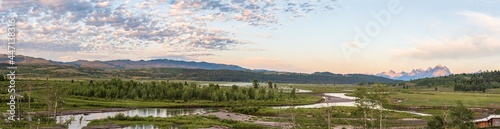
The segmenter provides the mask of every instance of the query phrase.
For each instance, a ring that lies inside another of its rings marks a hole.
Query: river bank
[[[227,111],[208,110],[208,108],[141,108],[137,109],[129,108],[104,108],[102,109],[87,109],[64,111],[58,116],[57,121],[65,121],[73,119],[68,126],[71,128],[82,128],[86,127],[88,123],[93,120],[101,119],[105,119],[108,117],[113,117],[120,113],[125,114],[125,116],[156,117],[164,118],[169,117],[191,115],[197,115],[208,116],[212,115],[218,117],[216,118],[234,120],[242,122],[251,123],[271,127],[290,128],[294,126],[294,124],[287,122],[282,122],[264,121],[264,119],[251,119],[259,117],[259,116],[245,114],[235,113]],[[317,101],[317,103],[305,105],[287,106],[269,106],[275,109],[300,108],[321,108],[333,106],[350,107],[355,107],[355,97],[346,96],[345,93],[325,93],[321,94],[315,94],[322,97],[323,99]],[[394,112],[407,113],[412,113],[405,111],[396,111]],[[102,127],[116,127],[116,125],[112,124],[111,125]],[[45,114],[48,112],[38,112],[38,114]],[[268,118],[273,119],[276,117],[265,117]],[[126,126],[120,125],[121,128]],[[95,127],[99,129],[99,126]],[[225,128],[224,126],[219,128]]]

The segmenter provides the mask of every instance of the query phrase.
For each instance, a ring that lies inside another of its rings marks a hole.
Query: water
[[[88,125],[88,124],[91,120],[104,119],[108,117],[113,117],[118,114],[122,113],[126,116],[131,116],[150,117],[148,116],[157,117],[164,117],[162,118],[177,116],[194,115],[207,113],[215,110],[211,109],[201,108],[147,108],[145,109],[136,109],[125,111],[110,112],[96,113],[90,113],[87,115],[82,114],[58,116],[57,119],[58,122],[70,120],[73,116],[74,120],[70,123],[69,128],[74,129],[80,129]],[[149,125],[145,125],[143,126],[148,126],[149,127]],[[140,129],[144,129],[142,128],[137,128]],[[151,128],[146,128],[146,129],[150,129]]]
[[[354,107],[356,106],[355,99],[357,98],[344,95],[347,93],[324,93],[325,96],[338,97],[340,98],[352,100],[353,101],[344,102],[340,102],[322,103],[318,103],[307,105],[289,106],[284,106],[272,107],[275,108],[311,108],[321,108],[335,106],[341,106]]]
[[[159,127],[151,124],[149,125],[136,125],[123,128],[124,129],[160,129]],[[162,129],[186,129],[179,126],[175,125],[174,125],[172,126],[171,126],[167,128],[162,127]]]
[[[296,89],[296,93],[309,93],[313,91],[310,90]],[[293,89],[288,87],[284,87],[279,89],[283,89],[285,93],[286,92],[289,92]]]
[[[352,97],[344,95],[347,93],[324,93],[325,96],[336,97],[346,99],[348,99],[352,101],[344,102],[337,102],[323,103],[319,103],[307,105],[291,106],[284,106],[272,107],[275,108],[281,109],[286,108],[320,108],[336,106],[357,107],[355,106],[357,106],[355,101],[356,97]],[[410,111],[404,111],[387,109],[383,109],[383,110],[397,112],[408,113],[423,116],[432,116],[429,114],[421,113]],[[375,109],[381,109],[379,108],[381,107],[377,108]]]
[[[82,114],[70,115],[58,116],[56,121],[65,121],[70,119],[74,116],[74,120],[70,123],[69,128],[74,129],[80,129],[88,125],[91,120],[104,119],[108,117],[112,117],[122,112],[126,116],[131,116],[150,117],[148,116],[157,117],[167,117],[180,116],[202,114],[207,113],[215,110],[214,109],[200,108],[147,108],[145,109],[137,109],[125,111],[110,112],[96,113],[91,113],[87,115]],[[351,101],[343,102],[317,103],[315,104],[294,106],[284,106],[272,107],[281,109],[286,108],[321,108],[335,106],[340,106],[355,107],[356,105],[355,101],[356,97],[345,96],[346,93],[324,93],[325,96],[336,97],[350,100]],[[125,127],[125,129],[157,129],[158,127],[154,125],[135,125],[133,126]],[[421,113],[409,111],[401,111],[397,110],[383,109],[389,111],[409,113],[418,115],[423,116],[431,116],[428,114]],[[181,127],[177,126],[173,126],[168,129],[180,129]]]
[[[136,125],[123,128],[124,129],[160,129],[156,126],[151,124],[149,125]]]
[[[346,93],[324,93],[324,95],[333,97],[337,97],[345,99],[349,99],[350,100],[355,101],[356,97],[346,96]]]

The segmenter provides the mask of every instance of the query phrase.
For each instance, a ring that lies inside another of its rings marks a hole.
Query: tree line
[[[457,101],[455,106],[452,108],[448,110],[443,110],[443,115],[436,115],[431,118],[427,123],[427,128],[430,129],[442,129],[451,128],[456,129],[454,128],[461,129],[475,129],[476,127],[474,121],[473,123],[474,117],[474,112],[466,107],[465,107],[461,101]]]
[[[217,84],[210,84],[207,86],[202,86],[195,83],[181,82],[155,81],[149,82],[123,81],[120,79],[112,79],[105,81],[92,81],[87,84],[80,83],[80,85],[69,87],[68,94],[70,95],[110,99],[120,99],[143,100],[182,100],[186,102],[192,100],[210,100],[219,102],[226,101],[235,101],[258,100],[275,100],[292,99],[296,97],[295,92],[294,91],[285,93],[282,89],[278,89],[268,81],[269,87],[242,87],[234,85],[230,87],[223,87]]]
[[[438,86],[453,87],[454,91],[479,91],[484,92],[488,89],[496,88],[500,88],[500,71],[498,70],[495,70],[491,71],[486,71],[478,73],[466,74],[465,73],[459,74],[454,74],[447,76],[431,78],[428,78],[409,81],[416,84],[416,86],[428,86],[426,87]]]
[[[216,70],[196,69],[174,68],[154,68],[132,69],[113,69],[107,70],[91,68],[69,66],[63,65],[36,65],[22,65],[18,70],[19,73],[23,73],[22,77],[46,79],[51,78],[68,78],[77,77],[102,78],[111,77],[125,79],[141,78],[156,79],[183,80],[214,81],[241,82],[245,82],[252,81],[249,79],[266,80],[273,80],[274,82],[285,83],[300,83],[323,84],[353,84],[361,82],[376,82],[385,83],[394,82],[395,80],[370,75],[358,74],[337,74],[325,72],[319,72],[311,74],[284,72],[263,72],[247,70]],[[6,64],[0,64],[0,66],[6,66]],[[0,70],[0,71],[7,72],[6,70]]]

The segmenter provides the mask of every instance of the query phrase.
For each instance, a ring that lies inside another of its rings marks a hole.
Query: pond
[[[148,116],[157,117],[167,117],[180,116],[191,115],[202,114],[210,112],[215,111],[215,109],[203,108],[146,108],[144,109],[136,109],[125,111],[108,112],[96,113],[82,114],[68,115],[58,116],[57,119],[58,122],[65,121],[70,120],[68,119],[74,118],[74,119],[70,124],[68,128],[75,129],[79,129],[84,127],[87,126],[90,121],[100,119],[104,119],[108,117],[113,117],[118,114],[122,113],[126,116],[131,116],[150,117]],[[137,125],[140,126],[151,126],[149,125]]]

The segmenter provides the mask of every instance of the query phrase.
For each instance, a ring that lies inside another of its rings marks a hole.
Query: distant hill
[[[125,60],[98,61],[94,61],[80,60],[72,62],[59,62],[48,60],[41,58],[36,58],[27,56],[17,55],[15,59],[16,63],[21,64],[25,64],[48,65],[66,65],[80,67],[85,67],[101,69],[126,69],[149,68],[185,68],[196,69],[219,70],[223,69],[232,70],[250,70],[235,65],[231,65],[211,63],[206,62],[182,61],[172,60],[166,59],[142,60],[137,61]],[[0,63],[8,63],[9,60],[5,54],[1,54],[0,57]]]
[[[416,84],[414,86],[431,87],[451,87],[455,91],[480,91],[484,92],[488,89],[500,88],[500,70],[489,70],[473,73],[452,74],[447,76],[429,78],[425,78],[413,80],[408,82]]]
[[[325,84],[352,84],[362,82],[377,82],[386,83],[395,82],[395,80],[372,75],[360,74],[336,74],[328,72],[317,72],[312,74],[285,72],[281,72],[266,70],[250,70],[238,66],[203,62],[194,62],[178,61],[162,59],[142,61],[119,60],[105,61],[89,61],[81,60],[73,62],[60,62],[26,56],[16,56],[16,61],[20,66],[18,70],[20,77],[39,78],[44,78],[48,77],[53,78],[114,78],[137,79],[160,79],[183,80],[216,81],[239,82],[249,82],[253,79],[264,81],[271,81],[281,83],[302,83]],[[0,55],[0,66],[3,67],[7,66],[8,59],[6,55]],[[8,72],[1,68],[0,71]]]
[[[283,72],[258,72],[246,70],[215,70],[197,69],[175,68],[151,68],[129,69],[111,69],[107,70],[84,67],[78,67],[66,65],[44,65],[22,64],[24,65],[19,65],[17,70],[19,78],[36,78],[40,79],[51,78],[60,78],[77,79],[82,78],[93,79],[120,78],[124,79],[169,80],[187,80],[210,81],[239,82],[250,82],[254,79],[262,81],[270,81],[278,83],[299,83],[322,84],[353,84],[363,82],[375,82],[388,83],[395,82],[395,80],[371,75],[359,74],[312,74]],[[0,72],[7,73],[6,69],[0,69]],[[5,67],[9,64],[0,64],[0,67]]]
[[[439,65],[438,65],[433,68],[429,67],[427,70],[421,69],[414,69],[410,72],[406,72],[402,71],[403,72],[398,73],[392,70],[385,72],[380,73],[378,74],[374,74],[377,76],[389,78],[399,80],[405,80],[405,81],[417,79],[426,78],[436,77],[447,76],[451,74],[450,70],[445,66]]]

